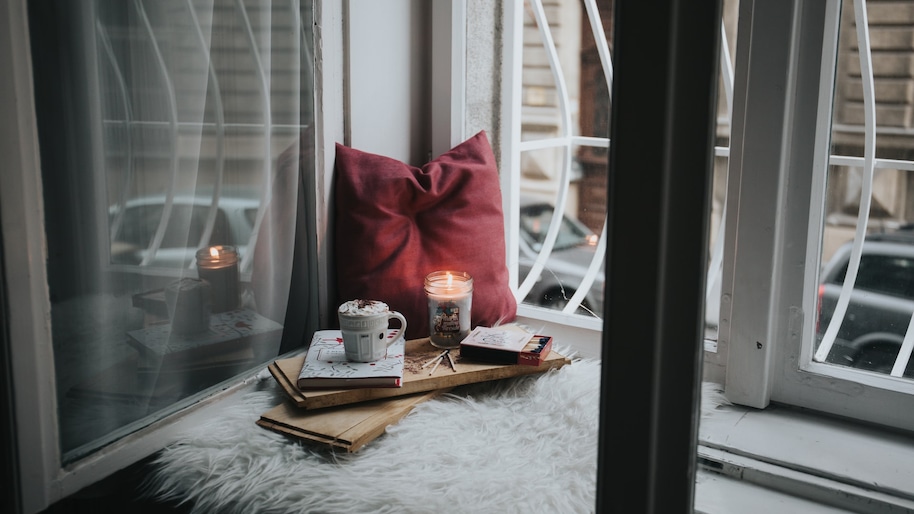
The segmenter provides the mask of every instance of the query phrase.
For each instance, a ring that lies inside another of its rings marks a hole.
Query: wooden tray
[[[386,398],[390,398],[462,385],[544,372],[570,364],[571,360],[553,350],[540,366],[493,364],[461,359],[458,350],[452,350],[456,363],[456,373],[444,360],[430,376],[431,367],[421,368],[424,364],[439,354],[441,350],[431,345],[428,338],[407,341],[403,385],[398,388],[361,388],[341,390],[300,390],[295,383],[304,360],[304,355],[275,361],[268,366],[269,371],[297,407],[305,409],[316,409]]]
[[[397,422],[405,416],[417,405],[447,391],[447,389],[437,390],[394,398],[373,401],[312,411],[303,410],[295,406],[291,401],[287,401],[262,414],[256,422],[259,426],[300,439],[304,442],[327,447],[332,450],[356,451],[385,432],[386,427]]]

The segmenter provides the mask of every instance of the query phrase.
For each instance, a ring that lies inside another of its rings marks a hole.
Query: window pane
[[[857,29],[857,16],[852,2],[844,1],[842,9],[831,133],[831,155],[827,178],[822,245],[823,276],[819,294],[819,320],[817,326],[818,359],[830,363],[900,376],[911,376],[914,369],[907,360],[911,352],[900,352],[913,313],[914,253],[914,203],[912,174],[914,168],[914,121],[910,114],[914,101],[910,93],[914,84],[908,70],[914,55],[911,38],[914,33],[914,19],[908,2],[868,2],[866,8],[868,34]],[[867,155],[867,140],[872,144],[872,155]],[[872,94],[866,93],[871,82]]]
[[[599,236],[605,223],[609,136],[612,0],[543,2],[527,0],[524,7],[523,75],[521,96],[521,145],[520,149],[521,189],[519,280],[523,284],[532,270],[536,276],[529,279],[525,303],[562,310],[582,286],[587,287],[576,313],[592,317],[601,317],[603,292],[602,252],[598,251]],[[563,206],[562,217],[556,219],[557,226],[550,242],[550,227],[556,209]],[[538,254],[551,248],[551,252],[544,254],[542,269],[535,272]],[[596,254],[597,262],[593,270],[588,270]]]
[[[301,175],[313,172],[313,103],[311,2],[306,0],[202,0],[41,2],[29,3],[44,190],[49,282],[61,444],[65,461],[71,461],[193,401],[194,395],[277,356],[283,341],[293,259],[296,217]]]

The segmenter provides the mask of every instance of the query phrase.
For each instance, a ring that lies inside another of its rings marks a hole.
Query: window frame
[[[726,362],[725,390],[729,401],[756,408],[766,408],[772,401],[907,430],[914,428],[914,385],[876,374],[812,362],[810,345],[801,344],[814,336],[816,317],[816,295],[819,279],[820,246],[825,184],[830,148],[831,115],[840,5],[838,0],[783,5],[756,0],[743,0],[740,5],[731,160],[728,193],[719,344]],[[764,36],[787,32],[787,41]],[[895,390],[883,388],[890,383]]]

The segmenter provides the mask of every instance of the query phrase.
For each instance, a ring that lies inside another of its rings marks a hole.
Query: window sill
[[[914,512],[914,495],[909,487],[914,481],[914,443],[909,436],[876,427],[779,406],[773,405],[763,411],[736,406],[720,408],[700,423],[698,456],[703,472],[737,479],[766,489],[775,494],[787,494],[799,501],[811,501],[841,509],[871,512]]]
[[[74,462],[64,468],[62,473],[52,479],[41,498],[33,498],[35,503],[44,507],[91,488],[100,481],[122,473],[135,463],[151,456],[162,448],[180,439],[188,430],[206,420],[219,416],[220,411],[242,399],[245,393],[254,390],[257,383],[270,375],[264,366],[202,392],[198,396],[187,399],[189,405],[178,412],[130,433],[82,459]]]

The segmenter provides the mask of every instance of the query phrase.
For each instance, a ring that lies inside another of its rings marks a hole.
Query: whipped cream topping
[[[360,299],[347,301],[340,306],[338,310],[340,314],[344,314],[357,316],[372,315],[387,312],[389,311],[389,306],[383,302],[375,300],[361,300]]]

